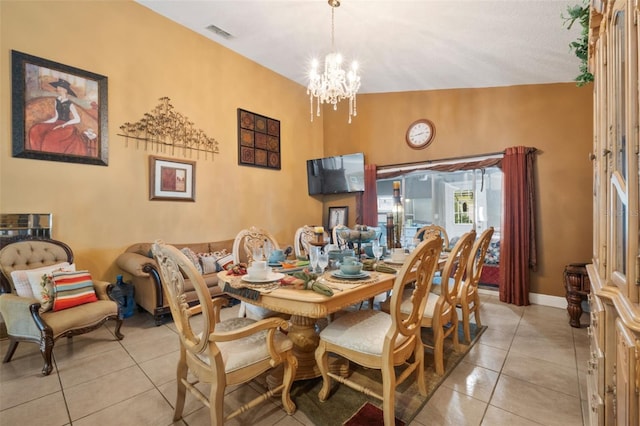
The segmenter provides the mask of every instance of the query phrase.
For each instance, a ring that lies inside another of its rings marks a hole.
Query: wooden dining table
[[[326,318],[332,314],[392,289],[396,275],[371,271],[366,279],[356,280],[335,279],[329,270],[321,276],[322,282],[332,288],[334,295],[328,296],[309,290],[304,290],[270,283],[264,286],[252,285],[243,281],[241,276],[229,275],[226,270],[218,273],[219,283],[229,295],[242,301],[281,313],[291,315],[288,335],[294,345],[293,351],[298,359],[298,368],[295,380],[309,379],[321,376],[316,363],[314,354],[319,342],[319,334],[318,320]],[[348,364],[337,362],[331,369],[338,374],[344,375],[348,374]],[[230,291],[247,288],[257,291],[259,295],[243,296],[243,291]]]

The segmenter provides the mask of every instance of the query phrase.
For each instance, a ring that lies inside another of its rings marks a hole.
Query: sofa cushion
[[[229,253],[227,253],[218,258],[217,262],[219,270],[225,270],[231,267],[234,263],[233,255]]]
[[[202,274],[208,274],[212,273],[217,272],[217,256],[213,253],[197,253],[198,257],[200,261],[202,269]]]
[[[58,311],[87,303],[94,302],[98,300],[93,286],[93,282],[89,271],[78,271],[76,272],[53,272],[52,276],[53,292],[53,311]]]
[[[495,265],[499,264],[500,256],[500,240],[492,240],[490,243],[486,253],[485,262],[486,264]]]
[[[51,310],[53,298],[52,276],[52,272],[32,271],[27,271],[28,278],[33,293],[33,297],[39,301],[41,305],[39,312],[42,313]]]
[[[27,273],[28,271],[35,272],[50,273],[56,270],[68,270],[75,271],[75,265],[70,265],[67,261],[53,265],[25,270],[15,270],[10,273],[14,287],[18,296],[25,297],[34,298],[35,296],[31,287]]]
[[[202,274],[203,270],[198,257],[196,254],[192,249],[188,247],[185,247],[179,250],[191,261],[191,262],[199,273]]]

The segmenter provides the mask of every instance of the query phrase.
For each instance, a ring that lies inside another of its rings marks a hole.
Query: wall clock
[[[414,122],[408,127],[405,138],[408,145],[414,149],[424,149],[432,143],[435,135],[435,126],[429,119],[419,119]]]

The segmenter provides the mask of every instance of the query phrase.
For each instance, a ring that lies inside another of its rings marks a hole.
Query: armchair
[[[120,332],[122,318],[118,304],[109,298],[110,283],[96,280],[92,280],[97,301],[82,304],[64,309],[41,312],[41,303],[37,298],[19,296],[11,273],[15,271],[26,271],[49,267],[65,262],[73,264],[73,253],[70,247],[62,242],[50,239],[27,236],[19,236],[3,240],[0,244],[0,286],[4,292],[0,297],[0,313],[5,321],[10,343],[3,362],[10,362],[19,342],[24,341],[39,344],[44,363],[42,374],[49,375],[53,368],[51,359],[55,341],[60,338],[83,334],[97,329],[108,320],[116,320],[115,334],[118,341],[124,337]]]
[[[225,422],[277,394],[281,394],[282,408],[290,415],[297,409],[290,397],[290,390],[297,367],[297,360],[292,351],[293,345],[290,339],[278,329],[288,329],[288,322],[281,318],[270,318],[258,321],[247,318],[233,318],[220,322],[220,310],[227,300],[223,298],[211,299],[204,280],[184,254],[172,246],[157,242],[151,248],[160,268],[162,286],[167,297],[180,341],[180,356],[177,368],[177,396],[173,421],[181,419],[187,389],[210,409],[210,425],[221,425]],[[224,410],[225,389],[230,386],[248,382],[266,371],[279,365],[283,365],[283,380],[281,384],[255,398],[233,412],[225,415]],[[185,278],[190,280],[198,296],[200,306],[190,308],[185,301]],[[208,396],[195,386],[200,383],[210,384]],[[197,332],[191,326],[197,326]]]

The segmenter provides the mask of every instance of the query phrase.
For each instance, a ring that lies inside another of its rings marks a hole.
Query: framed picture
[[[150,183],[150,200],[187,201],[195,202],[195,161],[178,160],[151,156],[149,157]]]
[[[280,121],[238,108],[238,164],[243,165],[261,167],[281,170],[280,135]]]
[[[107,77],[12,50],[12,126],[13,136],[12,153],[14,157],[89,164],[108,166]]]
[[[329,215],[328,228],[331,229],[338,225],[342,225],[347,226],[348,222],[348,207],[345,206],[341,207],[329,207]]]

